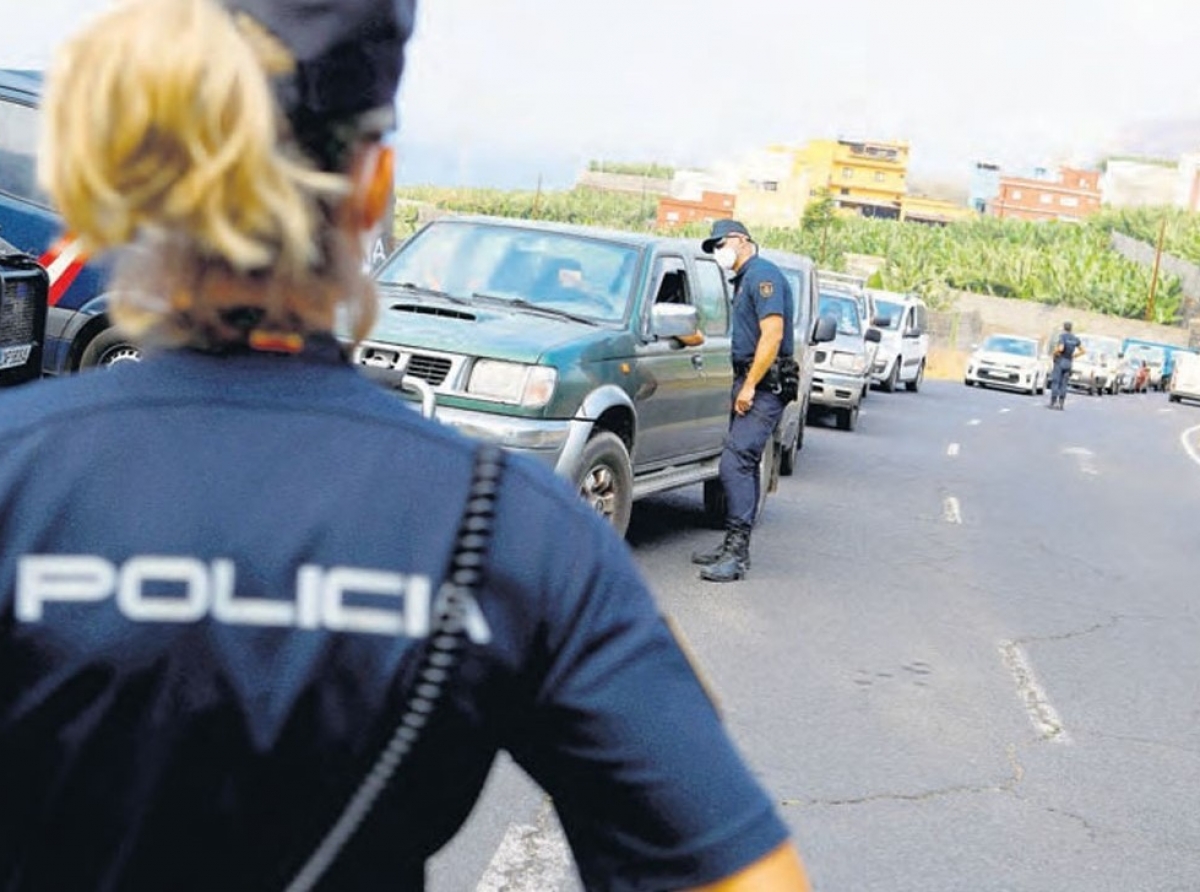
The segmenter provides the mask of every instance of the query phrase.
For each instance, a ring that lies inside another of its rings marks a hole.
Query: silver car
[[[881,336],[877,329],[864,330],[858,303],[853,296],[840,291],[822,292],[818,300],[818,314],[823,317],[831,317],[836,325],[836,335],[832,341],[817,348],[814,354],[814,369],[810,399],[810,413],[831,409],[836,415],[839,429],[850,431],[856,427],[861,402],[869,385],[870,363],[868,348],[876,349]]]

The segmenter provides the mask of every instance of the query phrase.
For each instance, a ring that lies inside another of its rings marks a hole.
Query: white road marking
[[[1006,407],[999,410],[999,414],[1003,414],[1011,412],[1011,408],[1010,407]]]
[[[1080,472],[1087,475],[1098,475],[1099,473],[1094,461],[1095,455],[1092,451],[1083,447],[1068,447],[1063,449],[1063,454],[1076,456],[1078,459]]]
[[[956,497],[951,496],[944,499],[944,518],[947,522],[955,524],[962,524],[962,519],[961,510],[959,502]]]
[[[1200,464],[1200,453],[1192,443],[1191,438],[1198,433],[1200,433],[1200,426],[1195,426],[1184,431],[1181,435],[1180,439],[1183,447],[1189,456],[1195,463]]]
[[[1016,642],[1002,641],[999,647],[1004,662],[1016,681],[1018,693],[1040,738],[1053,743],[1070,744],[1071,740],[1059,715],[1050,702],[1048,696],[1036,678],[1029,660],[1023,649]]]
[[[558,889],[576,888],[568,884],[574,876],[574,863],[567,843],[558,824],[551,806],[547,803],[538,815],[535,825],[512,824],[508,829],[477,886],[474,892],[545,892]]]
[[[977,426],[982,423],[980,419],[973,419],[967,422],[968,426]]]
[[[958,455],[960,450],[960,445],[957,443],[950,443],[947,449],[947,455],[952,457]]]

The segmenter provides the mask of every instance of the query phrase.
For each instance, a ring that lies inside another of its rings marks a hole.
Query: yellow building
[[[826,188],[837,207],[865,216],[898,219],[901,215],[902,201],[907,192],[907,179],[910,145],[906,142],[840,140],[813,140],[794,152],[795,172],[807,171],[810,194],[814,195]]]
[[[912,222],[943,225],[970,219],[978,216],[971,208],[949,201],[921,195],[907,195],[902,198],[901,219]]]

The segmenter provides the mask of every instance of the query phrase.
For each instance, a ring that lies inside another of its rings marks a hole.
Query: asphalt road
[[[783,479],[754,534],[751,578],[725,586],[698,581],[687,555],[720,535],[705,527],[698,486],[636,507],[629,543],[663,605],[687,636],[721,702],[728,726],[790,824],[818,892],[1196,892],[1200,880],[1200,407],[1169,405],[1164,395],[1070,396],[1064,413],[1046,410],[1043,399],[929,381],[919,394],[872,392],[854,433],[810,425],[795,477]],[[549,804],[519,771],[502,762],[466,829],[430,866],[432,892],[565,892],[579,888]]]

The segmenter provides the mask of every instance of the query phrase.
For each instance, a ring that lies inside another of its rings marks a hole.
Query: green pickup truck
[[[624,535],[635,499],[694,483],[704,485],[704,506],[715,522],[723,520],[724,497],[718,478],[718,463],[728,422],[731,389],[729,289],[724,272],[696,241],[552,223],[472,216],[436,218],[408,239],[375,274],[382,301],[379,319],[366,339],[354,347],[354,359],[365,373],[404,396],[407,381],[432,394],[435,418],[470,436],[486,439],[544,462],[569,482]],[[763,497],[776,482],[778,448],[763,456]]]

